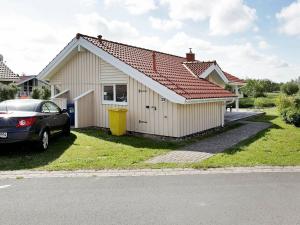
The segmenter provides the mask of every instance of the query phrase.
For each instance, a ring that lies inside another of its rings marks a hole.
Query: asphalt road
[[[222,224],[232,225],[236,224],[283,225],[300,225],[300,173],[253,173],[249,174],[220,174],[181,176],[128,177],[54,178],[16,179],[0,180],[0,225],[8,225],[54,224],[58,225],[63,224],[88,224],[141,225],[145,224],[182,225],[203,224],[207,225]]]

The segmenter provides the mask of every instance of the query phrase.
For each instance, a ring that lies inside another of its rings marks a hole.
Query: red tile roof
[[[208,68],[213,64],[216,64],[216,61],[200,62],[202,61],[194,61],[196,62],[186,63],[185,64],[195,75],[199,76]],[[237,82],[238,83],[245,83],[245,81],[235,76],[224,71],[222,71],[226,77],[228,79],[229,83]]]
[[[110,41],[101,38],[91,37],[86,35],[78,34],[77,38],[81,37],[88,41],[129,65],[181,96],[185,97],[187,99],[198,99],[215,98],[234,97],[234,94],[204,79],[194,76],[184,65],[186,58],[160,52]],[[203,64],[203,69],[207,68],[208,64]],[[155,67],[154,69],[153,62],[155,59]]]
[[[224,71],[223,72],[225,76],[226,76],[230,83],[236,82],[239,83],[245,83],[245,81],[235,76]]]

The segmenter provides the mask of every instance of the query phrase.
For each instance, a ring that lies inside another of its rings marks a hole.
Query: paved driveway
[[[258,111],[254,111],[246,110],[248,111],[242,110],[238,112],[237,111],[229,112],[225,112],[224,119],[225,124],[231,123],[240,120],[248,119],[249,118],[258,116],[264,114],[264,112]]]
[[[256,122],[251,122],[245,121],[242,126],[227,131],[222,133],[202,140],[194,144],[185,147],[179,150],[169,152],[169,153],[155,157],[147,161],[147,163],[189,163],[198,162],[202,160],[206,159],[212,156],[217,153],[221,152],[255,135],[259,132],[270,127],[270,123]]]

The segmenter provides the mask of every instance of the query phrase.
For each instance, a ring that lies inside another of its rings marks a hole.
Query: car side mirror
[[[67,109],[63,109],[62,108],[61,113],[67,113],[68,112]]]

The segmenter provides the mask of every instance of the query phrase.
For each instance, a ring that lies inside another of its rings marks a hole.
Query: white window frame
[[[102,104],[107,105],[128,105],[128,84],[126,83],[104,83],[106,84],[102,84]],[[116,99],[116,85],[126,85],[127,93],[127,102],[117,102]],[[104,97],[104,87],[106,86],[113,86],[113,100],[105,100]]]

